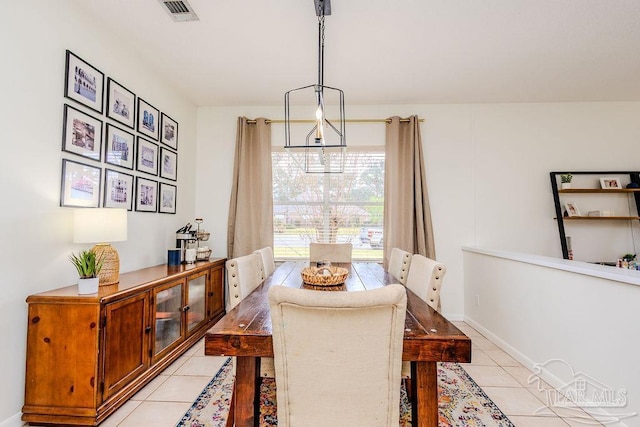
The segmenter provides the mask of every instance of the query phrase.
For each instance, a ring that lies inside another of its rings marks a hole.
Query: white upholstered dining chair
[[[248,255],[231,259],[226,262],[229,300],[226,307],[227,313],[231,310],[243,299],[248,295],[264,281],[261,275],[260,264],[260,254],[253,253]],[[273,378],[275,374],[272,358],[261,358],[260,371],[262,377],[269,377]]]
[[[440,294],[444,276],[446,272],[446,267],[442,264],[434,260],[415,253],[412,257],[406,282],[406,286],[436,311],[441,312],[441,306]]]
[[[407,277],[409,270],[412,257],[412,254],[406,251],[394,247],[392,248],[387,271],[402,284],[406,284]]]
[[[352,259],[352,243],[311,243],[310,245],[310,262],[326,261],[340,263],[349,263]]]
[[[326,292],[277,286],[269,289],[269,303],[271,312],[277,395],[277,415],[279,427],[350,426],[387,427],[399,424],[400,377],[406,305],[406,289],[398,284],[369,291],[347,292]]]
[[[252,252],[260,255],[260,269],[262,277],[262,280],[264,280],[272,274],[276,269],[273,250],[272,247],[265,247]]]
[[[248,255],[235,258],[226,261],[226,265],[228,286],[228,299],[226,307],[227,312],[234,308],[238,303],[248,295],[263,282],[260,271],[260,255],[253,253]]]
[[[411,261],[406,281],[406,287],[408,288],[435,310],[439,312],[441,311],[440,293],[446,268],[443,264],[419,254],[415,254],[411,257]],[[410,362],[403,362],[402,367],[402,377],[405,381],[407,392],[411,393],[411,373]]]

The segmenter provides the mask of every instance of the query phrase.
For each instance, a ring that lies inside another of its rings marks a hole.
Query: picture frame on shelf
[[[69,50],[66,50],[65,73],[65,91],[64,96],[77,102],[101,114],[103,113],[104,74],[96,68]]]
[[[103,122],[69,105],[64,104],[63,123],[62,150],[71,153],[97,161],[101,161],[102,157],[102,140]]]
[[[135,210],[141,212],[157,212],[157,205],[158,183],[157,181],[138,176],[136,179],[136,197]]]
[[[159,146],[155,143],[138,136],[138,140],[136,152],[137,159],[136,164],[136,169],[141,172],[156,176],[158,175],[158,151]]]
[[[581,216],[580,210],[578,209],[577,205],[573,202],[566,202],[565,205],[565,209],[568,217],[576,217]]]
[[[135,129],[136,98],[135,94],[111,78],[107,78],[107,117],[119,122],[132,129]]]
[[[177,181],[177,153],[174,152],[163,147],[161,147],[159,166],[160,168],[160,176],[170,180]]]
[[[126,173],[106,168],[105,170],[104,191],[104,196],[103,207],[108,208],[123,208],[132,211],[133,206],[134,192],[133,190],[134,176]]]
[[[137,131],[157,141],[159,140],[159,130],[160,126],[159,119],[159,110],[138,96],[138,110]]]
[[[65,207],[77,207],[98,208],[100,201],[100,187],[102,168],[93,166],[67,159],[62,159],[60,206]]]
[[[622,189],[621,183],[619,178],[615,177],[601,177],[599,178],[600,184],[602,189]]]
[[[164,113],[161,113],[161,142],[171,148],[177,151],[178,145],[178,123],[170,117]]]
[[[128,169],[133,169],[134,163],[135,141],[135,135],[109,123],[107,123],[105,142],[105,162],[117,166]]]
[[[160,182],[159,193],[158,199],[160,203],[159,210],[160,213],[175,214],[176,212],[177,188],[176,186],[171,184]]]

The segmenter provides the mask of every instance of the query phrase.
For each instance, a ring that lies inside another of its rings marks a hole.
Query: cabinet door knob
[[[189,305],[187,305],[183,307],[183,311],[185,312],[189,310],[190,309]]]
[[[145,333],[148,334],[149,334],[151,330],[151,326],[147,326],[145,329]]]

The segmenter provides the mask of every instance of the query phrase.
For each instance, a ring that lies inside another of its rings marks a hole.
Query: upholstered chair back
[[[276,267],[275,264],[273,249],[270,247],[264,247],[253,252],[260,256],[260,268],[262,279],[263,281],[268,277],[274,272]]]
[[[323,260],[331,262],[341,263],[349,263],[352,259],[352,243],[341,243],[337,244],[327,243],[310,243],[310,262],[312,263]]]
[[[435,310],[441,311],[440,293],[446,269],[444,265],[436,261],[415,253],[412,257],[408,275],[407,277],[406,286]]]
[[[260,255],[253,253],[248,255],[228,260],[226,264],[228,287],[228,300],[226,310],[227,312],[234,308],[239,302],[252,292],[255,288],[261,284],[263,280],[261,276],[260,267]]]
[[[402,284],[406,284],[406,282],[411,262],[412,254],[406,251],[402,250],[398,248],[392,248],[391,253],[389,260],[388,272]]]
[[[282,427],[351,426],[384,427],[398,426],[402,352],[406,306],[406,289],[397,283],[376,290],[353,292],[326,292],[277,286],[269,289],[269,302],[271,314],[276,375],[278,425]]]

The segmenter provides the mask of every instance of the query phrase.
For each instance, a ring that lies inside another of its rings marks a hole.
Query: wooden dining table
[[[209,330],[205,336],[205,356],[236,356],[236,373],[233,412],[230,416],[238,427],[258,426],[259,415],[260,357],[273,357],[272,330],[267,294],[270,287],[279,285],[300,288],[311,288],[302,282],[301,269],[309,266],[309,262],[285,262],[268,278]],[[412,381],[411,381],[412,426],[438,426],[437,362],[471,362],[471,339],[407,288],[407,308],[403,346],[403,360],[411,362]],[[323,287],[318,289],[350,292],[376,289],[399,281],[384,270],[379,263],[356,262],[347,264],[333,264],[348,268],[349,274],[344,285],[333,287]]]

